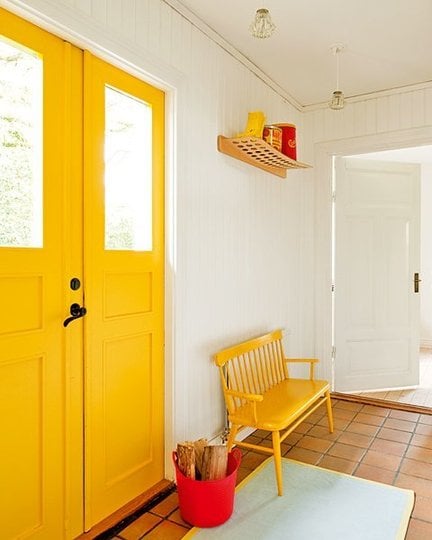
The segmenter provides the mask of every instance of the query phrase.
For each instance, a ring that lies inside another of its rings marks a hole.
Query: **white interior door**
[[[335,275],[334,336],[336,349],[335,360],[335,391],[357,391],[418,385],[419,325],[419,294],[414,291],[414,273],[420,271],[420,166],[411,164],[369,161],[353,158],[336,158],[335,230]]]

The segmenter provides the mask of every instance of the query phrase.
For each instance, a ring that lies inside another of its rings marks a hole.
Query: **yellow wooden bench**
[[[229,451],[234,445],[271,454],[274,458],[278,495],[282,495],[281,444],[295,428],[320,406],[326,403],[329,431],[333,433],[333,422],[329,384],[326,380],[314,380],[314,367],[318,360],[305,358],[285,358],[283,350],[281,329],[261,336],[225,349],[215,354],[215,362],[219,367],[229,421],[231,425],[227,445]],[[239,430],[248,427],[270,431],[272,435],[273,448],[244,442],[236,439]],[[288,363],[310,363],[309,379],[289,378]]]

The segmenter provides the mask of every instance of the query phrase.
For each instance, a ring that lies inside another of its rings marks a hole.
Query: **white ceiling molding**
[[[432,80],[427,82],[384,90],[374,92],[366,94],[362,94],[345,98],[345,103],[353,103],[377,99],[377,98],[400,94],[404,94],[427,89],[432,89]],[[328,101],[320,103],[302,106],[302,111],[307,112],[322,109],[328,109]]]

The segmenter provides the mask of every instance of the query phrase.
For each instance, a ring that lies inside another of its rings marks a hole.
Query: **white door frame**
[[[321,359],[321,369],[320,376],[332,381],[332,242],[332,177],[333,173],[332,162],[333,156],[344,156],[432,144],[432,125],[431,127],[417,128],[402,131],[372,135],[322,143],[316,143],[315,148],[315,352],[317,357]]]

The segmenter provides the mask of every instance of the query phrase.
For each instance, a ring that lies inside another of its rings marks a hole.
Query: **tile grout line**
[[[393,411],[389,409],[387,416],[380,416],[371,414],[371,416],[377,416],[380,418],[384,418],[382,424],[376,426],[373,424],[364,424],[377,428],[377,432],[373,435],[366,435],[359,433],[348,431],[348,428],[354,423],[364,423],[357,420],[356,422],[356,416],[364,409],[365,405],[361,405],[363,406],[358,410],[353,418],[349,420],[347,426],[341,430],[341,432],[335,440],[333,440],[331,445],[320,457],[316,464],[319,464],[339,440],[343,433],[352,433],[355,435],[363,435],[366,437],[372,437],[371,441],[367,447],[360,447],[352,444],[344,443],[339,443],[365,450],[365,454],[371,447],[374,441],[378,439],[379,440],[398,443],[406,445],[406,449],[401,456],[394,455],[401,458],[401,463],[405,458],[413,437],[416,433],[416,429],[419,424],[423,424],[420,421],[421,413],[418,413],[418,420],[409,420],[393,418],[393,419],[398,420],[409,421],[415,424],[414,431],[410,432],[395,428],[386,428],[404,433],[408,433],[410,436],[408,441],[406,442],[397,441],[377,436],[384,427],[384,424],[387,419],[392,419],[391,412]],[[311,428],[306,432],[301,434],[302,436],[294,446],[295,446],[306,436],[318,438],[316,435],[309,435]],[[363,461],[365,455],[363,455],[359,462],[357,462],[356,470]],[[325,427],[319,425],[317,422],[312,425],[314,426]],[[395,473],[399,473],[400,465]],[[339,458],[348,461],[352,461],[345,458]],[[369,413],[361,413],[365,415]],[[321,417],[324,418],[325,414]],[[389,470],[388,468],[383,470]]]
[[[367,453],[376,439],[381,439],[378,435],[387,419],[391,418],[391,410],[389,410],[388,414],[383,417],[377,416],[384,419],[381,424],[377,426],[373,424],[364,424],[366,425],[370,425],[377,428],[376,434],[370,436],[372,439],[367,447],[359,447],[345,443],[339,443],[343,444],[364,450],[364,452],[362,456],[355,466],[352,472],[353,477],[362,463]],[[348,431],[348,428],[354,423],[363,423],[355,420],[357,416],[364,408],[364,404],[356,413],[346,426],[341,432],[337,439],[334,440],[332,444],[321,457],[316,464],[321,463],[325,456],[329,455],[329,452],[339,440],[343,433],[352,433],[358,435],[364,435],[354,432]],[[410,435],[409,442],[405,443],[407,445],[398,468],[394,473],[393,485],[402,463],[410,445],[410,442],[415,432],[415,427],[414,430]],[[399,442],[389,439],[381,438],[384,440],[391,442]],[[416,422],[415,420],[416,427],[420,420],[420,413]],[[375,467],[379,469],[389,470],[382,467]],[[348,461],[352,461],[345,458],[339,458]],[[397,431],[404,431],[402,430],[396,430]],[[366,412],[361,414],[367,414]]]
[[[414,436],[417,427],[420,422],[421,415],[419,414],[418,413],[418,418],[416,422],[415,421],[415,426],[413,432],[412,432],[406,448],[401,459],[398,469],[396,471],[395,475],[392,486],[393,484],[395,487],[395,483],[398,478],[400,473],[404,474],[400,472],[400,470],[405,459],[408,451],[411,446],[411,442]]]
[[[412,439],[420,419],[420,414],[418,414],[418,419],[414,422],[415,424],[414,431],[410,433],[410,437],[407,443],[400,443],[402,444],[406,444],[406,447],[402,455],[398,468],[394,471],[389,472],[394,472],[392,484],[390,485],[394,486],[404,459],[406,455],[411,444]],[[378,435],[387,419],[391,418],[391,414],[392,410],[390,410],[388,414],[384,417],[383,423],[377,428],[379,428],[377,432],[369,446],[367,449],[368,451],[376,439],[381,439]],[[359,467],[363,462],[365,456],[367,452],[365,452],[354,471],[353,472],[353,476]],[[396,431],[400,431],[404,432],[405,431],[393,428],[385,428],[388,429],[393,429]],[[390,439],[382,439],[391,442],[400,442],[398,441],[393,441]],[[384,470],[389,470],[382,467],[375,467]]]
[[[381,426],[377,426],[377,429],[378,428],[376,433],[373,437],[371,441],[365,450],[362,456],[358,462],[357,463],[352,472],[352,476],[355,476],[355,474],[363,460],[366,454],[373,442],[376,438],[376,434],[378,433]],[[346,427],[344,431],[345,432],[348,427],[352,424],[359,413],[363,410],[365,406],[363,404],[363,406],[357,413],[354,417]],[[362,414],[366,414],[368,413],[364,413]]]
[[[395,475],[392,486],[397,487],[395,483],[399,476],[399,474],[404,474],[400,470],[405,459],[411,459],[406,457],[406,453],[407,455],[408,450],[411,446],[411,442],[414,436],[417,427],[420,423],[421,414],[419,413],[414,430],[411,434],[411,436],[406,449],[403,455],[400,463]],[[412,489],[414,496],[414,502],[413,509],[410,516],[410,521],[413,519],[420,521],[424,523],[430,523],[430,522],[423,520],[419,518],[414,518],[413,513],[415,509],[416,500],[417,496],[416,490]],[[422,476],[417,478],[423,478]],[[431,500],[432,502],[432,497]]]
[[[343,433],[345,433],[347,428],[350,426],[354,419],[357,415],[364,407],[364,405],[362,405],[362,406],[356,413],[353,418],[349,421],[347,425],[333,442],[333,443],[322,456],[318,461],[316,465],[317,465],[322,462],[322,461],[326,455],[327,457],[329,452],[339,440]],[[335,418],[333,414],[333,421],[334,419]],[[332,457],[338,457],[336,456],[329,456]],[[341,459],[346,459],[344,458],[338,458]],[[341,443],[339,444],[343,444],[345,443]],[[345,461],[349,461],[351,460],[347,460]]]

